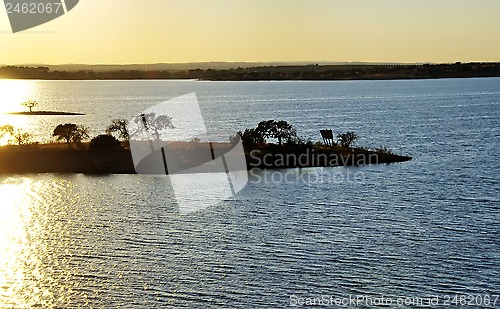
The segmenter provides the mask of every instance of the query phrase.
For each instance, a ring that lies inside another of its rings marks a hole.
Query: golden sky
[[[0,9],[0,64],[44,63],[49,64],[80,63],[118,64],[133,63],[229,61],[340,61],[393,62],[441,62],[500,61],[500,0],[209,0],[80,0],[79,4],[64,16],[32,29],[13,34],[4,9]]]

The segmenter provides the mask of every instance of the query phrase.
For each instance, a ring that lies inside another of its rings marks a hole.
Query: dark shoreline
[[[117,174],[136,174],[130,149],[98,150],[88,150],[88,144],[82,144],[78,149],[74,145],[62,144],[39,144],[41,145],[7,146],[0,147],[0,174],[51,173]],[[349,165],[385,164],[409,161],[411,157],[371,151],[364,149],[350,149],[339,147],[333,148],[323,147],[319,148],[303,147],[284,148],[273,144],[272,147],[266,147],[254,149],[245,152],[248,170],[255,168],[267,169],[322,167],[328,167]],[[231,144],[222,143],[215,146],[222,150],[232,148]],[[283,159],[294,156],[297,160],[287,161]],[[201,162],[191,162],[194,167]],[[198,147],[205,147],[202,142]]]
[[[492,62],[482,62],[462,63],[458,62],[453,64],[354,64],[332,65],[284,65],[245,67],[241,67],[225,69],[182,69],[172,70],[152,69],[146,65],[133,69],[113,70],[109,71],[101,70],[92,70],[92,66],[82,66],[77,70],[68,71],[52,70],[48,67],[34,67],[12,66],[0,67],[0,77],[6,79],[72,80],[118,80],[189,79],[213,81],[264,81],[287,80],[385,80],[418,79],[465,78],[490,77],[500,77],[500,63]]]

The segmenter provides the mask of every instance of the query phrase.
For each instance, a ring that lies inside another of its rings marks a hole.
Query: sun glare
[[[25,109],[21,104],[26,101],[31,100],[35,92],[34,82],[26,80],[0,80],[0,126],[7,125],[7,124],[12,126],[16,129],[22,129],[27,125],[27,121],[25,117],[13,116],[5,113],[24,111]],[[9,143],[10,136],[5,135],[3,137],[0,131],[0,147]]]
[[[57,282],[51,271],[55,266],[46,262],[50,259],[49,255],[53,253],[46,247],[49,243],[53,246],[57,246],[56,236],[64,234],[64,229],[49,222],[49,213],[46,202],[41,202],[40,193],[47,190],[43,181],[36,181],[28,177],[1,177],[0,182],[0,195],[2,200],[0,206],[0,308],[30,308],[34,307],[49,308],[56,307],[55,303],[60,300],[64,302],[63,298],[69,295],[61,284]],[[54,292],[53,286],[61,287]]]
[[[30,97],[34,94],[34,88],[33,81],[23,80],[0,80],[0,111],[1,113],[18,111],[22,109],[21,103],[22,103],[33,98]]]
[[[30,220],[29,203],[26,201],[27,197],[26,191],[29,184],[26,180],[19,182],[14,180],[10,180],[0,184],[0,195],[2,199],[0,210],[2,214],[0,217],[0,274],[0,307],[15,306],[24,306],[23,299],[19,299],[19,291],[25,284],[24,264],[23,259],[28,252],[26,252],[28,241],[26,231],[26,222]],[[9,303],[4,302],[8,298]]]

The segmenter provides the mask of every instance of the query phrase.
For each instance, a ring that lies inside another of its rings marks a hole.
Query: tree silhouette
[[[54,129],[53,136],[58,140],[65,140],[68,144],[72,142],[79,143],[83,140],[89,138],[88,131],[86,127],[73,124],[70,123],[66,124],[60,124]]]
[[[32,108],[37,105],[38,105],[38,102],[31,100],[29,100],[24,102],[23,101],[22,105],[28,108],[30,113],[32,112]]]
[[[343,147],[349,148],[354,141],[358,138],[357,134],[354,132],[348,132],[344,133],[341,133],[337,135],[337,137],[339,140],[340,145]]]
[[[33,136],[30,133],[18,130],[13,134],[12,135],[12,141],[18,145],[27,145],[35,143],[33,140]]]
[[[14,143],[18,145],[26,145],[35,143],[32,134],[25,132],[21,130],[14,130],[14,126],[8,124],[0,126],[0,139],[4,137],[6,135],[10,135],[10,140],[9,138],[8,143]]]
[[[14,129],[12,125],[7,124],[5,125],[0,126],[0,138],[4,137],[6,134],[13,135],[14,133]]]
[[[169,128],[175,128],[172,122],[172,118],[166,115],[161,115],[157,116],[154,112],[152,113],[142,114],[133,121],[141,128],[141,123],[148,132],[152,132],[157,140],[161,139],[160,138],[160,131]]]
[[[106,134],[110,135],[114,132],[118,133],[120,138],[127,140],[129,139],[129,133],[127,128],[128,122],[127,120],[123,119],[113,119],[111,123],[107,128],[106,130]]]
[[[278,139],[279,145],[282,145],[282,140],[291,141],[295,138],[297,138],[296,131],[291,124],[289,124],[285,121],[267,120],[265,121],[261,121],[256,128],[256,132],[264,138],[274,138]]]
[[[255,129],[250,129],[246,128],[244,132],[239,131],[236,136],[231,136],[230,139],[231,143],[237,144],[236,143],[238,142],[237,137],[238,139],[238,134],[240,136],[243,144],[247,146],[249,146],[265,142],[264,137]]]

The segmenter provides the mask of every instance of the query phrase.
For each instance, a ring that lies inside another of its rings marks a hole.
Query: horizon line
[[[397,61],[393,62],[385,61],[323,61],[306,60],[302,61],[203,61],[181,62],[161,62],[139,63],[62,63],[58,64],[42,63],[28,63],[6,64],[1,64],[1,66],[130,66],[167,65],[178,65],[201,64],[262,64],[299,65],[355,65],[359,64],[370,65],[396,65],[400,64],[405,65],[439,64],[451,64],[460,63],[464,64],[469,63],[499,63],[500,61],[468,61],[432,62],[424,62],[420,61],[414,62]]]

